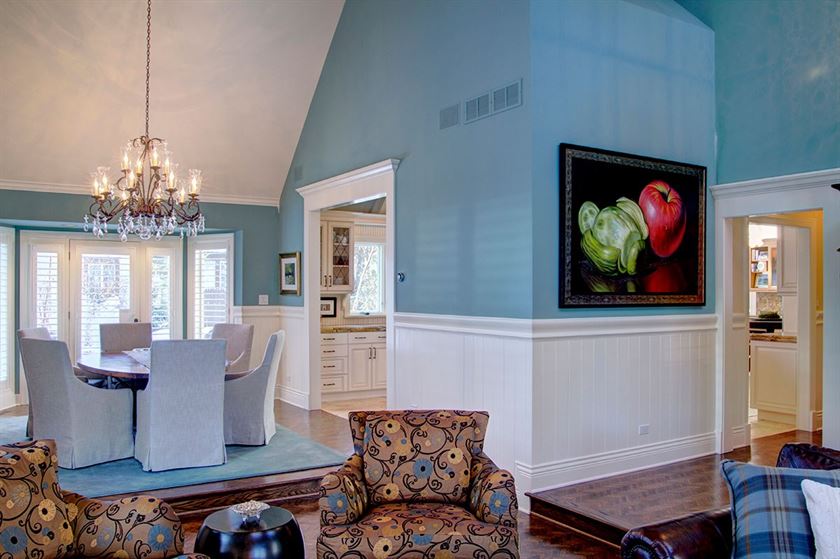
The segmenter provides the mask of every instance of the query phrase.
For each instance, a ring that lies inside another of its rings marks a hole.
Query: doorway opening
[[[393,325],[394,315],[394,191],[397,160],[387,160],[298,189],[304,200],[304,253],[312,256],[303,258],[304,276],[304,310],[306,357],[304,367],[308,375],[308,409],[321,409],[342,416],[355,409],[385,409],[392,400],[395,386]]]
[[[822,304],[822,211],[805,211],[752,216],[748,219],[747,250],[748,328],[749,422],[751,439],[755,439],[796,430],[814,432],[822,429],[822,326],[818,316]]]

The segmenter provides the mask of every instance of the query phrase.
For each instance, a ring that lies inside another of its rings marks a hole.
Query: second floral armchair
[[[457,411],[411,411],[357,412],[349,414],[355,452],[340,469],[322,479],[319,506],[322,526],[317,545],[318,559],[353,557],[391,558],[433,556],[437,559],[466,557],[519,558],[517,523],[517,501],[514,480],[510,473],[497,467],[482,451],[489,415],[485,412]]]

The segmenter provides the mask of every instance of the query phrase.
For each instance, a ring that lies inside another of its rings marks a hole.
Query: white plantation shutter
[[[11,392],[12,383],[14,372],[14,357],[13,342],[15,317],[14,300],[14,272],[15,262],[14,258],[15,242],[14,229],[0,228],[0,390],[7,393]]]
[[[229,322],[233,289],[233,245],[231,235],[207,236],[192,240],[190,256],[191,292],[191,335],[195,338],[207,338],[210,334],[214,324]]]
[[[131,257],[127,254],[115,254],[93,253],[82,253],[80,257],[81,275],[79,329],[80,350],[82,354],[100,352],[99,325],[105,323],[120,323],[120,309],[131,308]]]
[[[172,302],[172,280],[171,257],[165,254],[156,254],[151,257],[151,319],[153,340],[163,340],[172,338],[173,315]]]
[[[62,253],[57,250],[41,249],[35,248],[33,252],[34,264],[33,268],[34,296],[34,327],[46,327],[54,339],[59,339],[59,258]]]

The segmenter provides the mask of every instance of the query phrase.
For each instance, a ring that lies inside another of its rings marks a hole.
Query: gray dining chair
[[[174,340],[170,341],[156,341],[151,344],[151,358],[148,384],[146,388],[137,392],[137,426],[134,455],[146,471],[159,471],[180,468],[218,465],[226,462],[224,439],[224,410],[225,342],[221,340]]]
[[[34,328],[28,328],[17,330],[18,346],[19,348],[21,339],[37,339],[48,340],[52,339],[48,329],[43,327],[38,327]],[[33,406],[31,395],[31,391],[29,379],[29,374],[24,366],[23,370],[24,376],[26,380],[28,404],[28,415],[26,427],[26,437],[32,438]]]
[[[37,411],[33,416],[32,433],[34,439],[55,439],[57,446],[60,467],[73,469],[110,461],[131,457],[134,451],[132,427],[132,396],[130,390],[103,390],[90,386],[76,378],[71,364],[67,346],[64,342],[23,337],[20,341],[21,355],[24,367],[28,373],[27,380],[31,401]]]
[[[251,324],[241,324],[219,323],[214,325],[211,334],[211,339],[223,339],[227,341],[226,355],[226,359],[228,363],[227,372],[232,373],[249,371],[254,333],[254,326]]]
[[[152,328],[151,323],[144,323],[136,322],[134,323],[114,323],[100,324],[100,350],[103,352],[118,352],[131,350],[137,348],[149,348],[152,342]]]
[[[226,444],[247,445],[267,445],[276,431],[274,402],[277,374],[284,346],[285,331],[278,331],[271,335],[267,343],[262,364],[245,375],[225,382],[224,407],[224,436]]]

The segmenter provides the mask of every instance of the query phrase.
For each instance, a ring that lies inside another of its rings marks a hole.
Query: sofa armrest
[[[732,550],[732,526],[730,508],[720,509],[693,514],[688,516],[630,530],[623,538],[621,544],[621,559],[701,559],[730,558]]]
[[[471,469],[471,486],[469,504],[470,511],[483,522],[516,528],[518,507],[514,478],[509,471],[497,467],[493,461],[482,452],[473,458]]]
[[[804,469],[831,470],[840,469],[840,451],[807,443],[786,443],[779,452],[776,467],[782,467]]]
[[[334,472],[327,474],[320,483],[319,506],[321,526],[350,524],[356,522],[366,513],[368,506],[368,496],[363,474],[363,463],[361,455],[355,454],[346,460],[343,466]]]
[[[178,556],[183,552],[184,536],[181,521],[171,506],[156,497],[148,496],[139,496],[110,501],[87,498],[71,492],[64,492],[63,496],[68,506],[68,512],[74,535],[74,555],[80,557],[127,557],[131,559],[163,559]]]

